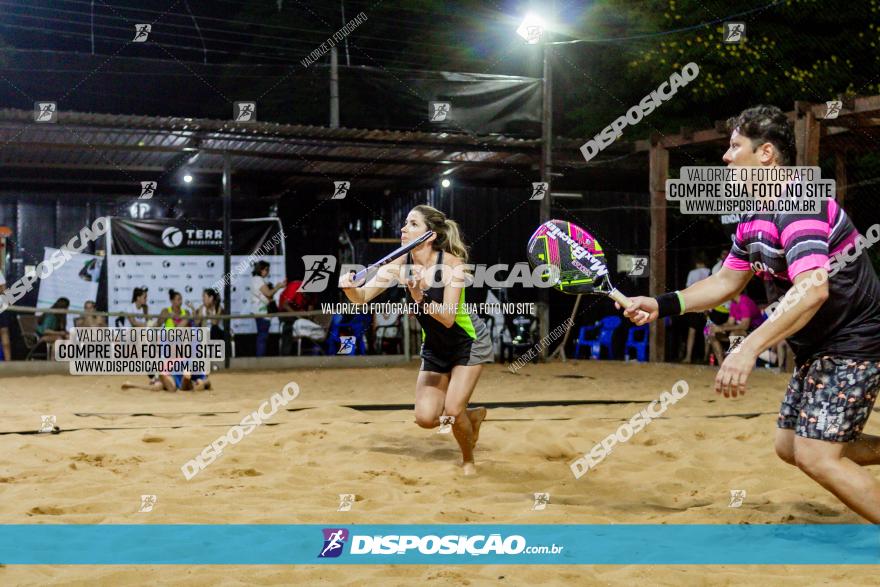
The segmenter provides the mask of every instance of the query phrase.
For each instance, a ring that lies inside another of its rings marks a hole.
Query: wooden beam
[[[649,183],[651,206],[650,247],[650,266],[649,287],[652,294],[657,295],[666,291],[666,256],[667,234],[667,203],[665,197],[665,184],[668,177],[669,161],[669,151],[660,144],[652,146],[649,155]],[[665,359],[665,325],[662,319],[651,324],[649,339],[650,361],[662,363]]]
[[[880,112],[880,95],[872,95],[874,96],[848,97],[840,100],[845,102],[837,118],[849,116],[856,114],[875,114]],[[810,109],[817,118],[824,116],[828,107],[824,102],[814,105],[810,105]]]
[[[657,144],[668,149],[693,144],[710,143],[718,141],[726,141],[730,137],[723,128],[723,123],[717,122],[714,129],[706,129],[674,135],[665,135]],[[845,119],[854,115],[869,116],[880,113],[880,95],[864,97],[857,97],[844,100],[844,106],[837,119],[829,120],[827,124],[842,126],[847,126],[841,118]],[[786,113],[786,116],[797,124],[799,113],[797,104],[801,104],[802,111],[811,113],[813,119],[820,119],[825,116],[827,108],[825,103],[814,104],[807,102],[797,102],[795,111]],[[649,151],[653,144],[651,140],[640,140],[635,142],[635,152]]]
[[[845,151],[837,150],[835,153],[835,165],[836,187],[836,199],[838,204],[843,207],[845,202],[847,187],[846,156]]]
[[[657,144],[667,149],[694,144],[709,143],[729,140],[729,134],[719,132],[714,129],[705,129],[688,133],[688,138],[681,134],[664,136]],[[652,146],[652,141],[648,140],[640,140],[635,142],[635,151],[650,151]]]
[[[795,106],[795,137],[797,152],[796,166],[817,166],[819,159],[819,145],[821,134],[821,126],[814,112],[814,107],[808,102],[796,101]]]
[[[87,149],[101,151],[129,151],[133,152],[171,154],[189,157],[200,151],[202,155],[222,155],[229,152],[230,156],[289,161],[314,161],[348,163],[374,163],[378,165],[402,165],[423,166],[452,165],[496,169],[519,168],[527,169],[531,167],[531,162],[509,162],[505,160],[482,160],[476,161],[453,158],[469,155],[465,152],[447,153],[440,159],[425,159],[403,156],[385,157],[383,153],[388,153],[392,147],[383,147],[381,152],[375,147],[368,147],[377,150],[377,154],[366,154],[358,156],[331,154],[318,154],[303,152],[264,152],[257,150],[219,149],[206,147],[200,148],[185,146],[142,146],[135,144],[48,142],[33,142],[15,141],[15,149],[46,150],[70,150],[81,151]],[[488,152],[481,150],[480,154]],[[193,167],[199,169],[199,164]]]

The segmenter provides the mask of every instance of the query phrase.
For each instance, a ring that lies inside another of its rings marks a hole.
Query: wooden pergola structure
[[[880,95],[866,97],[838,97],[843,106],[836,118],[826,118],[827,105],[796,101],[793,110],[786,114],[794,123],[798,166],[818,166],[821,146],[835,156],[836,199],[842,206],[847,194],[846,152],[853,147],[854,137],[868,148],[875,148],[880,138]],[[712,129],[694,131],[686,129],[675,135],[653,135],[650,139],[636,142],[635,152],[649,152],[649,186],[651,201],[650,262],[652,269],[650,275],[650,292],[666,291],[667,270],[665,249],[667,244],[667,206],[665,184],[669,174],[669,150],[682,147],[703,144],[725,144],[729,139],[722,121]],[[663,361],[665,356],[665,327],[663,321],[657,321],[650,327],[650,361]]]

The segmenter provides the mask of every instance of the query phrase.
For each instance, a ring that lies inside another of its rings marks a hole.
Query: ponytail
[[[428,205],[418,205],[412,209],[418,212],[424,217],[427,228],[435,233],[436,237],[432,244],[433,250],[441,250],[460,258],[465,263],[467,262],[468,250],[462,239],[459,224],[453,220],[448,219],[444,213]]]
[[[445,250],[455,256],[461,258],[463,262],[467,262],[468,250],[461,237],[460,228],[457,222],[448,218],[446,221],[447,231],[446,240],[449,248]]]

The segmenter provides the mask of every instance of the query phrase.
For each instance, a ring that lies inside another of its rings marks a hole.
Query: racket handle
[[[624,310],[632,304],[632,301],[618,290],[616,288],[612,288],[612,291],[607,295],[610,297],[620,305]],[[639,319],[648,320],[650,315],[643,310],[639,310]]]
[[[612,299],[620,305],[624,310],[632,304],[632,301],[618,290],[616,288],[612,288],[608,295]]]
[[[370,266],[360,271],[355,273],[352,280],[355,284],[356,283],[365,277],[369,271],[374,267]],[[365,284],[361,284],[361,285],[356,287],[361,287]],[[350,272],[354,273],[354,269]]]

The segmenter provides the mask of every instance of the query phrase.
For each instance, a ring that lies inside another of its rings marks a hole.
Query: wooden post
[[[836,187],[836,200],[840,207],[844,206],[846,196],[847,186],[846,159],[845,151],[837,150],[835,153],[835,165]]]
[[[795,136],[797,152],[796,165],[801,166],[817,166],[819,159],[819,144],[821,133],[821,125],[812,113],[812,106],[809,102],[795,101],[795,108],[796,117],[795,124]]]
[[[666,279],[667,205],[665,197],[665,183],[668,177],[669,151],[658,142],[653,142],[649,154],[649,183],[651,207],[650,244],[650,268],[649,285],[651,295],[658,295],[666,291]],[[665,325],[662,319],[651,324],[649,340],[650,361],[662,363],[665,359]]]
[[[561,358],[562,362],[566,362],[567,358],[565,351],[566,345],[572,331],[576,328],[575,323],[582,296],[582,294],[579,294],[576,299],[570,317],[572,324],[566,331],[562,341],[549,357],[551,359],[558,357]]]
[[[227,152],[223,152],[222,190],[223,214],[223,241],[224,275],[228,277],[231,276],[231,197],[232,190],[231,179],[232,170],[231,163],[231,155]],[[231,337],[231,322],[229,318],[224,318],[224,349],[226,353],[224,363],[225,368],[230,368],[231,358],[229,353]],[[225,310],[221,308],[221,312],[231,313],[232,304],[231,299],[231,278],[225,281],[223,301],[227,304]]]

